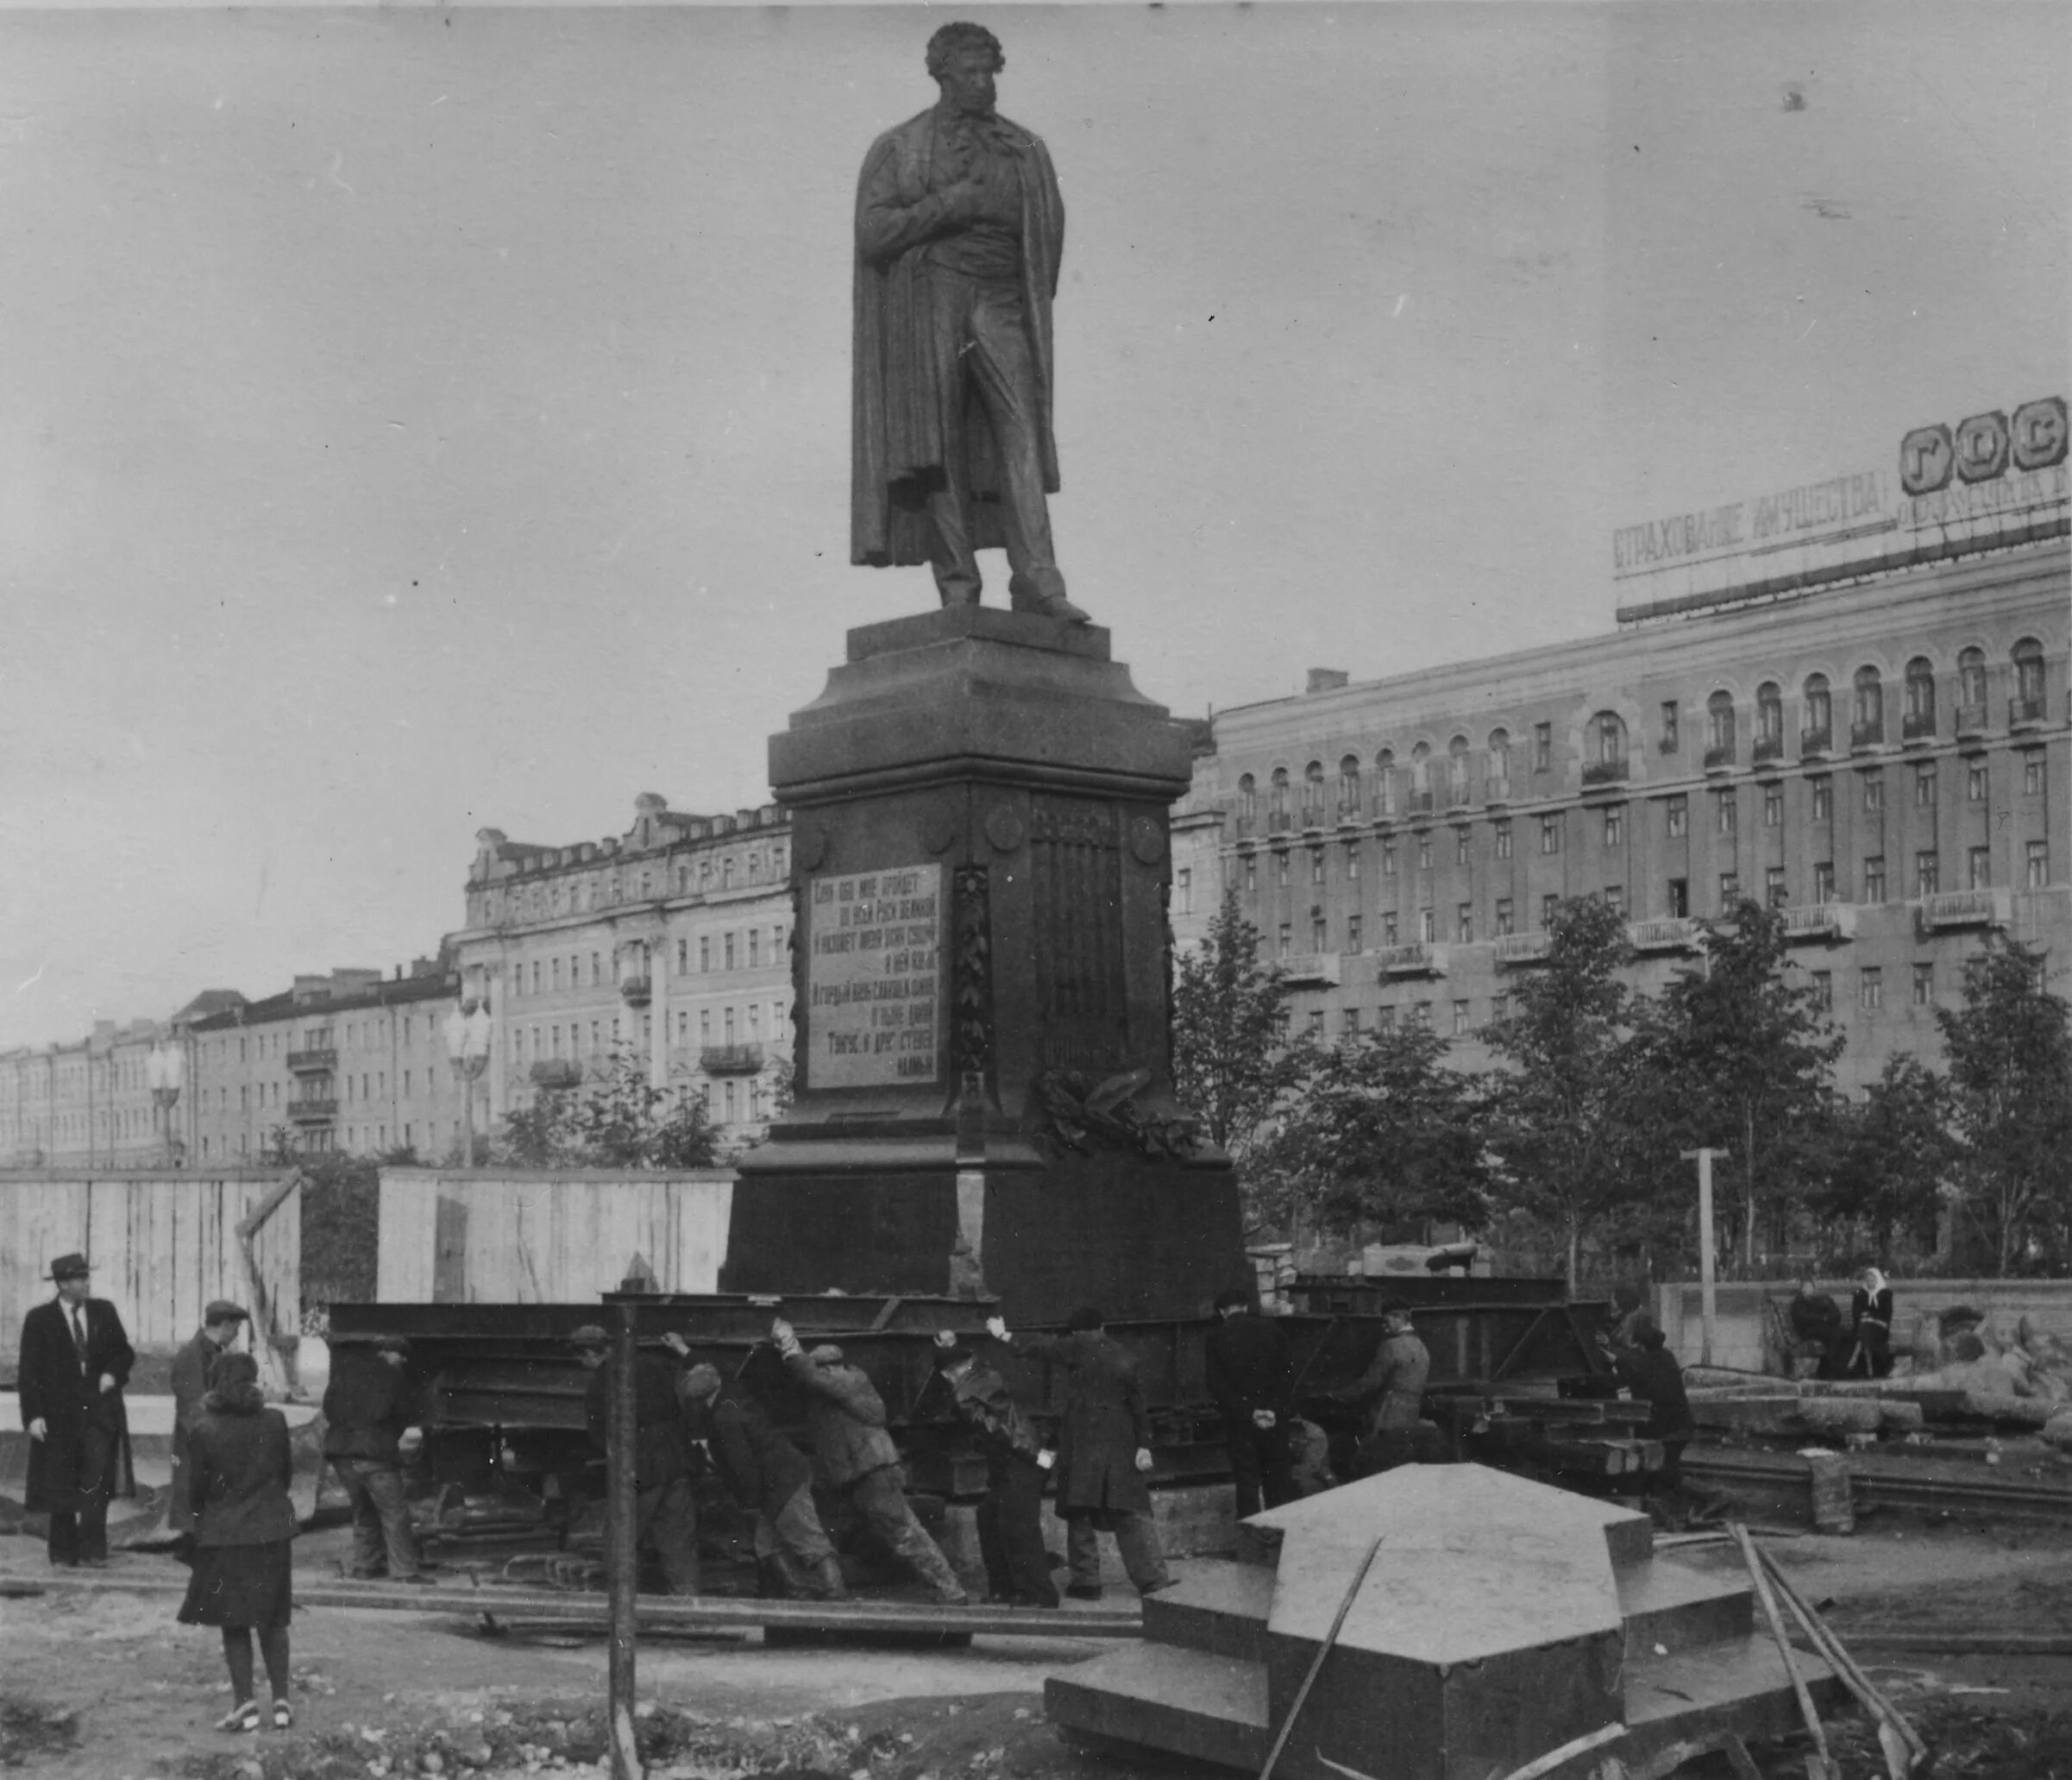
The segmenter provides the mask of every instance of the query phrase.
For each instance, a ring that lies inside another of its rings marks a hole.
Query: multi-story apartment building
[[[152,1054],[170,1035],[159,1022],[100,1021],[88,1037],[77,1042],[0,1053],[0,1163],[15,1166],[137,1168],[167,1160],[167,1125],[152,1091]]]
[[[191,1165],[255,1160],[268,1150],[278,1131],[304,1153],[350,1152],[371,1155],[408,1147],[427,1160],[442,1160],[461,1142],[462,1095],[449,1060],[442,1028],[459,1001],[458,979],[446,961],[421,959],[386,979],[378,969],[337,969],[326,975],[298,976],[286,992],[181,1018],[188,1059],[180,1111]]]
[[[2061,988],[2072,950],[2072,708],[2067,676],[2072,576],[2062,401],[2051,461],[1994,478],[1917,491],[1918,476],[1849,478],[1841,496],[1777,502],[1812,522],[1768,550],[1724,550],[1674,567],[1686,588],[1670,595],[1635,570],[1613,634],[1364,683],[1319,670],[1305,695],[1224,711],[1175,829],[1176,930],[1197,938],[1228,884],[1294,987],[1297,1021],[1327,1037],[1411,1018],[1466,1040],[1454,1054],[1465,1067],[1487,1061],[1473,1035],[1503,1010],[1509,984],[1544,955],[1546,913],[1558,898],[1597,896],[1627,911],[1641,986],[1654,989],[1699,946],[1698,921],[1749,896],[1784,911],[1795,965],[1828,1002],[1848,1041],[1839,1078],[1860,1089],[1899,1051],[1931,1058],[1940,1048],[1933,1012],[1959,998],[1962,959],[1992,931],[2047,947]],[[1747,543],[1747,513],[1692,517],[1677,544]],[[1671,532],[1660,525],[1620,534],[1624,563]]]
[[[487,1079],[493,1120],[521,1104],[537,1084],[575,1082],[621,1047],[635,1047],[655,1083],[688,1083],[702,1092],[725,1139],[737,1145],[761,1134],[791,1047],[789,827],[775,805],[713,816],[672,812],[659,795],[637,798],[635,823],[620,837],[555,847],[512,842],[499,830],[482,829],[467,888],[468,927],[447,938],[466,995],[487,1003],[495,1020]]]

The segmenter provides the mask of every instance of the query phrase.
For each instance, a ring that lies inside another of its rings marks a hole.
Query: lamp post
[[[184,1085],[185,1050],[161,1040],[150,1049],[146,1060],[146,1072],[157,1119],[161,1127],[166,1166],[178,1167],[173,1115]]]
[[[465,997],[443,1024],[443,1034],[449,1060],[462,1096],[465,1166],[472,1169],[475,1161],[473,1104],[474,1084],[484,1073],[488,1064],[493,1021],[485,1005],[474,997]]]

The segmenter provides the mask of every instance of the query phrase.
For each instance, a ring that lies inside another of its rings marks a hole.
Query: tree
[[[1950,1106],[1945,1079],[1911,1056],[1892,1057],[1861,1105],[1845,1108],[1838,1114],[1836,1149],[1825,1181],[1812,1194],[1813,1207],[1824,1216],[1858,1225],[1868,1234],[1872,1257],[1881,1261],[1890,1255],[1898,1233],[1912,1231],[1918,1247],[1932,1248],[1941,1189],[1958,1154],[1950,1128]]]
[[[1668,1180],[1682,1150],[1705,1147],[1724,1152],[1732,1160],[1717,1179],[1739,1195],[1743,1223],[1743,1265],[1754,1267],[1759,1209],[1766,1205],[1778,1215],[1804,1196],[1818,1179],[1834,1140],[1832,1067],[1846,1041],[1834,1030],[1814,985],[1790,981],[1784,921],[1780,914],[1743,898],[1727,921],[1707,923],[1705,961],[1680,972],[1651,1009],[1642,1041],[1644,1073],[1654,1103],[1646,1120],[1655,1133],[1658,1179]]]
[[[499,1159],[529,1167],[576,1167],[646,1169],[683,1169],[711,1167],[719,1160],[719,1136],[702,1095],[683,1084],[663,1086],[651,1083],[637,1048],[622,1043],[579,1087],[538,1089],[530,1104],[505,1114]]]
[[[1214,1143],[1240,1157],[1271,1123],[1286,1094],[1304,1079],[1314,1051],[1305,1041],[1290,1041],[1287,1031],[1289,991],[1279,971],[1259,964],[1259,930],[1241,915],[1235,890],[1227,892],[1218,913],[1210,921],[1204,946],[1177,958],[1173,993],[1172,1058],[1177,1098],[1202,1122]]]
[[[1265,1172],[1285,1181],[1325,1227],[1351,1234],[1367,1223],[1431,1219],[1478,1227],[1487,1219],[1487,1175],[1473,1082],[1444,1063],[1450,1042],[1422,1022],[1349,1037],[1334,1047],[1319,1047],[1299,1098],[1289,1109],[1265,1157]]]
[[[1636,997],[1619,973],[1630,953],[1621,912],[1597,899],[1573,899],[1558,904],[1548,923],[1548,948],[1542,965],[1516,977],[1509,1014],[1489,1028],[1487,1044],[1510,1067],[1489,1085],[1490,1140],[1502,1173],[1499,1197],[1550,1224],[1562,1239],[1570,1288],[1579,1285],[1583,1248],[1606,1220],[1637,1194],[1632,1160]]]
[[[2061,1265],[2072,1249],[2072,1037],[2066,1001],[2043,987],[2043,953],[2012,941],[2000,941],[1965,961],[1962,1006],[1935,1010],[1946,1047],[1952,1121],[1959,1148],[1956,1172],[1965,1205],[1981,1221],[1995,1248],[2003,1275],[2036,1242]]]

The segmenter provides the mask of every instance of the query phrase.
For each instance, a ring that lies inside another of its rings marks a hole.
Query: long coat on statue
[[[853,300],[851,563],[865,566],[913,565],[931,562],[933,536],[925,500],[944,480],[943,393],[964,374],[955,360],[940,362],[932,337],[927,247],[944,233],[929,197],[936,112],[933,107],[879,136],[863,160],[857,201]],[[1020,251],[1024,303],[1040,390],[1040,454],[1046,493],[1060,487],[1054,433],[1052,311],[1063,248],[1064,208],[1054,170],[1041,140],[1003,117],[994,118],[995,139],[1016,155],[1021,200]],[[1001,484],[989,425],[975,392],[966,388],[965,436],[974,506],[970,519],[975,549],[1005,545],[998,500]]]
[[[78,1490],[82,1434],[94,1422],[118,1434],[113,1495],[132,1497],[136,1492],[122,1393],[135,1357],[114,1305],[90,1297],[83,1305],[87,1331],[87,1362],[83,1369],[64,1305],[56,1299],[37,1305],[25,1315],[22,1331],[18,1386],[22,1427],[41,1418],[47,1424],[47,1438],[29,1441],[24,1505],[30,1513],[78,1513],[83,1506]],[[115,1388],[104,1393],[98,1385],[104,1374],[114,1377]]]

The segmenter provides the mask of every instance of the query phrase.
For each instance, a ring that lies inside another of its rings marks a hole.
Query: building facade
[[[205,1013],[182,1022],[187,1064],[179,1114],[192,1163],[251,1162],[285,1148],[303,1154],[350,1153],[374,1155],[408,1148],[427,1160],[443,1160],[461,1145],[462,1097],[448,1058],[442,1028],[459,999],[457,976],[443,961],[422,959],[387,978],[374,969],[337,969],[326,975],[298,976],[288,991]]]
[[[659,795],[637,798],[635,822],[622,836],[556,847],[512,842],[499,830],[483,829],[466,890],[468,926],[447,938],[464,993],[488,1006],[495,1022],[487,1080],[492,1121],[522,1104],[539,1085],[574,1084],[605,1065],[618,1048],[631,1047],[656,1085],[681,1084],[700,1092],[730,1148],[763,1134],[789,1066],[792,1037],[788,825],[775,805],[712,816],[673,812]]]
[[[1752,582],[1715,569],[1711,589],[1626,607],[1611,635],[1364,683],[1319,670],[1306,695],[1222,712],[1175,830],[1176,932],[1197,940],[1227,884],[1292,985],[1296,1021],[1325,1038],[1416,1019],[1460,1041],[1453,1055],[1466,1068],[1489,1061],[1476,1035],[1504,1012],[1509,987],[1545,954],[1548,912],[1562,897],[1598,896],[1628,914],[1638,986],[1653,991],[1698,953],[1699,923],[1748,896],[1783,911],[1795,968],[1820,994],[1848,1041],[1837,1077],[1860,1091],[1902,1051],[1931,1060],[1942,1047],[1933,1011],[1959,1001],[1963,959],[1992,932],[2045,947],[2055,986],[2072,984],[2072,699],[2067,676],[2072,585],[2063,451],[2013,524],[1981,525],[1895,552],[1885,538],[1872,568],[1829,543],[1814,572]]]

